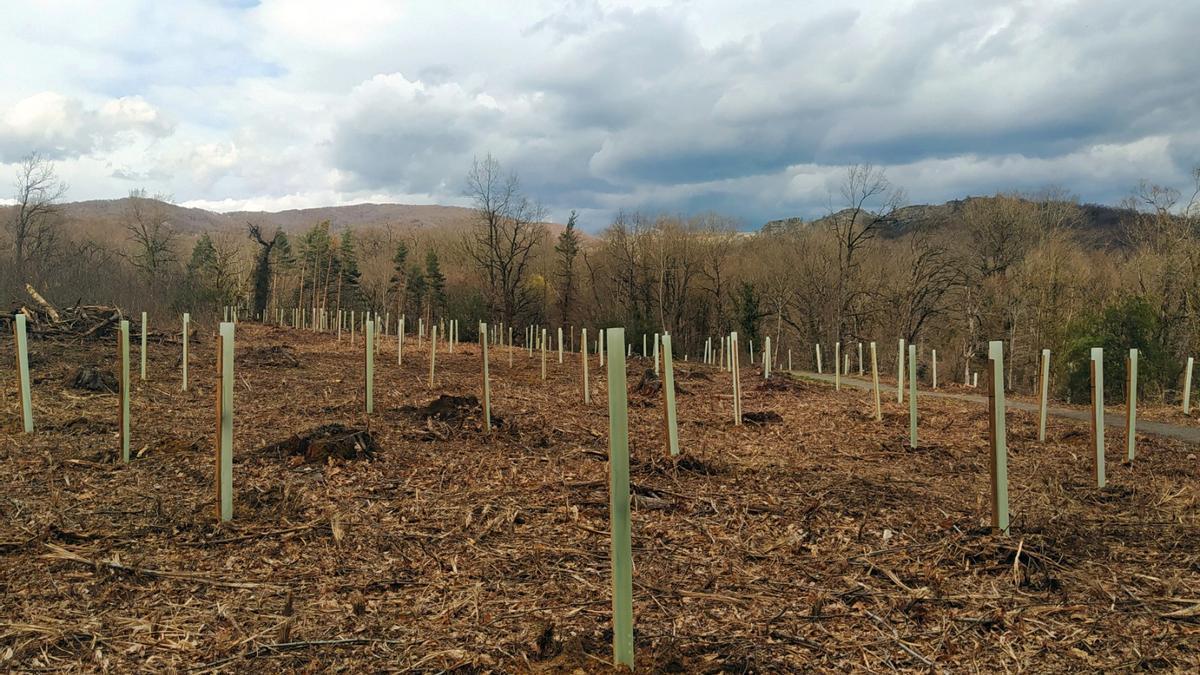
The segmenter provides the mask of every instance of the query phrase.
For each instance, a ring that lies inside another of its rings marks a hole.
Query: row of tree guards
[[[632,355],[632,343],[626,343],[624,328],[600,329],[594,346],[601,368],[607,363],[610,434],[610,508],[613,586],[614,654],[617,664],[633,665],[632,575],[629,488],[628,403],[627,386],[610,386],[615,382],[626,383],[626,358]],[[216,502],[220,521],[233,519],[232,476],[234,402],[234,346],[237,312],[226,310],[232,320],[219,323],[216,350]],[[989,342],[987,372],[990,450],[991,526],[1007,534],[1009,521],[1003,351],[1002,341]],[[375,360],[387,331],[386,319],[374,314],[303,312],[296,310],[292,313],[293,328],[321,330],[348,328],[354,342],[360,320],[363,331],[364,405],[366,414],[374,414]],[[651,351],[643,334],[642,357],[653,355],[655,372],[662,375],[664,442],[671,456],[679,455],[672,344],[670,334],[655,334]],[[1090,361],[1092,388],[1091,425],[1096,485],[1105,487],[1103,349],[1092,348]],[[742,424],[739,335],[733,331],[715,344],[711,338],[705,342],[703,363],[731,373],[733,424]],[[122,462],[130,462],[130,321],[120,320],[118,332],[120,450]],[[515,350],[512,328],[479,323],[482,404],[485,432],[491,432],[490,344],[507,346],[509,366]],[[898,343],[897,401],[903,402],[907,361],[909,444],[918,447],[917,346]],[[17,313],[14,323],[16,356],[24,432],[34,432],[26,317]],[[1129,349],[1127,360],[1126,402],[1126,448],[1128,460],[1135,459],[1138,349]],[[452,353],[458,338],[458,321],[444,321],[429,325],[429,387],[434,387],[439,326],[446,335],[446,349]],[[1045,441],[1051,352],[1042,349],[1039,389],[1039,441]],[[546,363],[553,339],[546,328],[527,326],[525,336],[530,359],[536,346],[540,354],[542,380],[546,378]],[[882,421],[881,396],[876,342],[868,343],[874,418]],[[582,328],[580,347],[583,401],[590,405],[588,333]],[[190,314],[182,315],[182,390],[188,388]],[[834,387],[841,389],[841,377],[850,373],[850,355],[834,344]],[[768,337],[760,360],[764,379],[770,379],[776,355]],[[141,313],[140,378],[146,379],[147,343],[147,318]],[[397,364],[403,365],[405,316],[397,321]],[[1187,358],[1184,412],[1190,412],[1190,389],[1194,360]],[[561,326],[557,331],[557,362],[564,363],[564,335]],[[824,372],[820,345],[814,349],[817,373]],[[865,375],[863,343],[858,344],[859,375]],[[420,348],[425,332],[424,319],[419,319],[416,334]],[[933,377],[936,383],[936,351],[932,351]],[[748,354],[753,364],[753,343]],[[793,366],[788,350],[788,371]],[[283,325],[282,312],[275,317]]]

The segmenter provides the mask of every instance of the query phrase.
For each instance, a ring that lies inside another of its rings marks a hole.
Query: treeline
[[[735,220],[714,213],[689,216],[620,213],[595,236],[580,234],[574,213],[564,229],[547,225],[540,205],[523,195],[518,178],[489,156],[471,166],[466,179],[475,217],[459,231],[385,227],[335,231],[327,221],[291,237],[267,223],[248,223],[246,231],[220,231],[187,239],[161,217],[160,201],[138,192],[130,196],[125,240],[100,242],[56,226],[55,205],[66,193],[49,163],[33,155],[18,178],[16,214],[6,221],[4,245],[10,259],[0,277],[10,301],[21,302],[23,282],[31,283],[57,303],[104,302],[167,319],[187,310],[200,320],[234,304],[260,315],[294,307],[353,310],[459,320],[467,340],[478,319],[515,326],[518,340],[527,324],[576,329],[621,325],[636,344],[643,333],[671,332],[677,354],[698,359],[706,339],[737,330],[746,348],[770,335],[781,365],[790,349],[796,368],[813,368],[815,343],[831,358],[835,341],[852,348],[858,342],[878,342],[884,372],[895,362],[897,340],[920,345],[925,370],[930,350],[938,349],[940,380],[964,382],[984,365],[987,340],[1005,340],[1008,386],[1015,391],[1033,391],[1041,349],[1053,350],[1058,395],[1079,402],[1086,398],[1088,349],[1104,346],[1111,393],[1119,400],[1126,349],[1139,347],[1144,397],[1176,399],[1184,363],[1197,347],[1200,328],[1200,172],[1185,192],[1173,186],[1138,185],[1122,205],[1125,216],[1118,233],[1102,244],[1083,234],[1083,210],[1073,198],[1055,191],[967,200],[953,224],[896,228],[902,194],[878,167],[851,166],[834,200],[838,211],[813,223],[792,219],[757,233],[741,232]]]

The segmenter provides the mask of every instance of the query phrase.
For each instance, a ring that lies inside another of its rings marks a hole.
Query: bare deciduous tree
[[[829,219],[838,239],[837,315],[835,321],[835,339],[840,342],[846,337],[847,320],[860,293],[853,282],[853,277],[858,267],[857,253],[874,238],[885,225],[894,221],[894,217],[903,200],[903,192],[889,182],[884,169],[867,164],[851,165],[840,187],[842,210],[834,213],[831,205]]]
[[[21,160],[17,169],[15,185],[16,191],[16,208],[7,225],[14,247],[13,264],[18,282],[26,281],[30,263],[44,261],[50,254],[57,241],[57,222],[59,214],[59,203],[68,190],[67,185],[58,178],[53,163],[36,152]]]
[[[125,229],[129,233],[133,249],[129,257],[131,264],[152,284],[159,282],[178,262],[178,253],[176,249],[176,233],[169,223],[164,204],[170,199],[163,195],[148,196],[144,189],[134,189],[129,194],[124,212]]]
[[[472,198],[476,215],[475,225],[464,241],[466,253],[477,266],[484,283],[484,290],[490,312],[509,325],[531,305],[534,299],[526,286],[534,249],[545,237],[543,208],[521,194],[519,180],[515,172],[504,173],[498,161],[489,154],[483,161],[475,160],[467,178],[467,193]]]

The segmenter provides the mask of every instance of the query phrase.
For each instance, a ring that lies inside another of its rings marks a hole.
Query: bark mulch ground
[[[492,348],[493,429],[484,429],[479,406],[479,356],[475,344],[438,354],[437,386],[428,388],[428,344],[406,343],[404,367],[397,367],[394,338],[383,342],[372,418],[362,415],[361,349],[329,336],[241,323],[238,327],[238,354],[254,355],[237,368],[233,522],[217,524],[213,489],[214,359],[211,326],[192,339],[191,390],[180,392],[177,344],[152,343],[148,381],[133,384],[132,462],[118,463],[117,396],[68,386],[81,364],[112,370],[116,348],[107,342],[71,346],[32,340],[37,433],[21,435],[12,367],[0,372],[0,668],[73,671],[605,672],[611,669],[606,373],[592,360],[592,406],[584,405],[575,354],[542,381],[537,357]],[[680,459],[663,453],[660,395],[630,394],[637,669],[648,672],[771,672],[805,670],[1085,671],[1200,669],[1200,467],[1194,446],[1144,436],[1134,465],[1123,465],[1124,440],[1110,431],[1108,488],[1093,487],[1087,426],[1052,418],[1047,443],[1037,444],[1034,415],[1009,413],[1012,528],[1008,537],[988,532],[987,418],[982,405],[922,399],[921,446],[908,448],[906,410],[885,396],[884,422],[873,421],[867,392],[804,383],[762,382],[759,371],[744,368],[744,409],[761,423],[733,426],[728,373],[680,362]],[[647,364],[632,358],[627,377],[632,391]],[[12,354],[10,337],[0,339],[0,354]]]

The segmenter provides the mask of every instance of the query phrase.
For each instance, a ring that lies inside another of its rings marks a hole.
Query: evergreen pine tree
[[[436,252],[431,248],[426,255],[425,283],[427,287],[429,317],[432,321],[434,312],[443,312],[446,300],[445,289],[445,276],[440,270],[440,266]]]
[[[559,285],[558,292],[560,325],[565,329],[570,320],[574,302],[575,289],[574,278],[574,263],[579,251],[579,238],[576,228],[577,216],[576,212],[572,211],[565,228],[559,237],[554,249],[558,256],[558,269]]]

